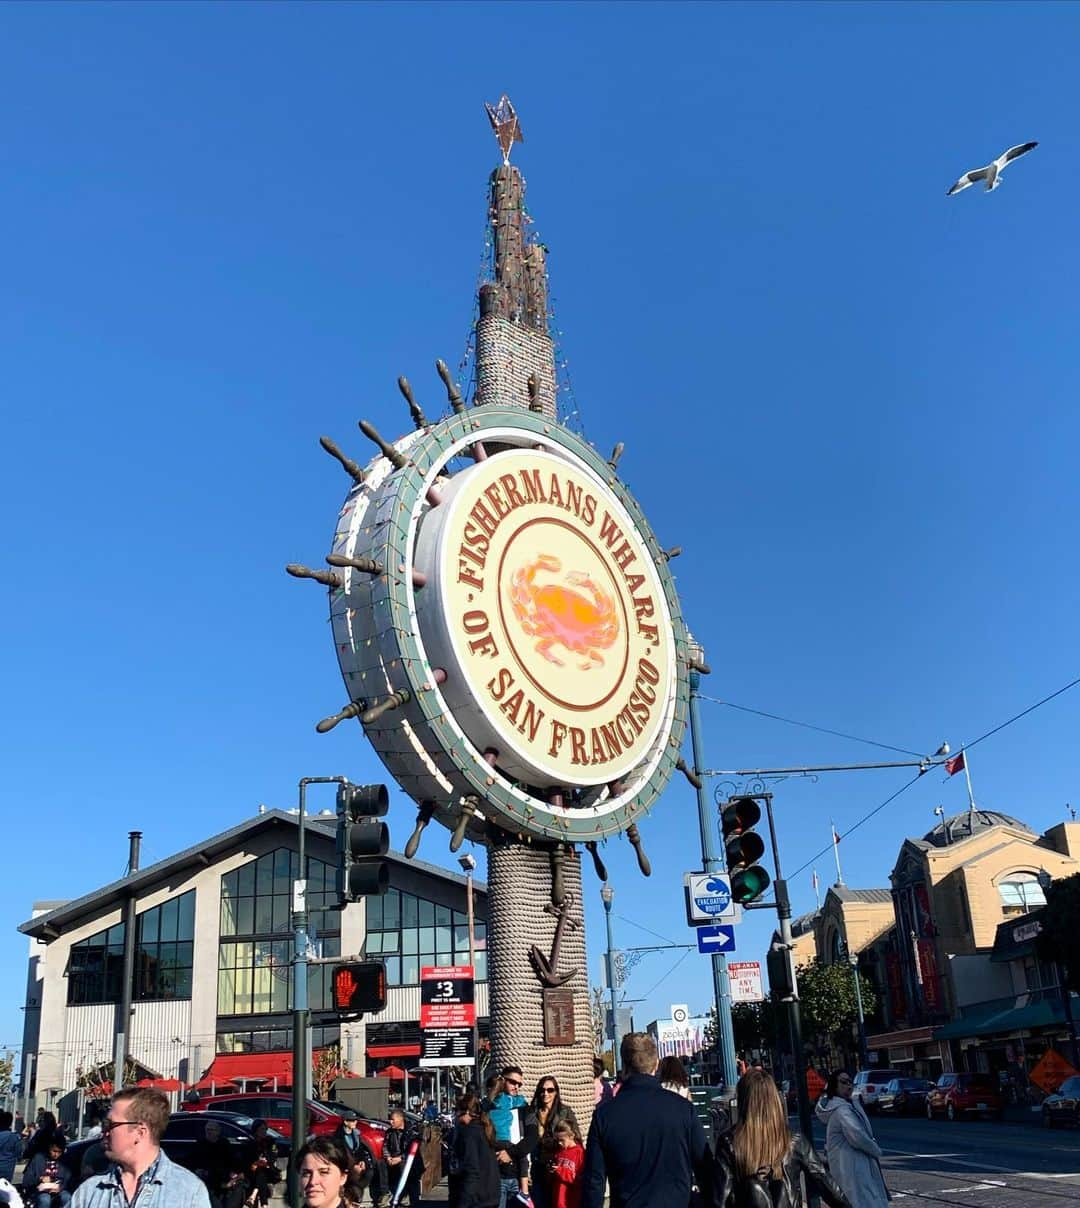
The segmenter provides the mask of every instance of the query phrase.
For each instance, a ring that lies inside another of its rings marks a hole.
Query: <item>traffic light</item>
[[[765,892],[770,883],[769,874],[759,863],[765,851],[763,839],[753,829],[761,819],[761,808],[753,797],[745,796],[730,799],[720,815],[725,848],[727,868],[730,876],[732,897],[735,902],[743,905],[754,902]]]
[[[384,816],[388,809],[388,793],[385,784],[355,785],[345,783],[339,787],[337,795],[337,847],[338,855],[337,888],[341,907],[370,895],[380,895],[386,893],[389,883],[389,865],[383,858],[389,847],[389,830],[385,823],[375,820]]]
[[[774,941],[767,953],[767,970],[770,989],[774,996],[782,1000],[789,1000],[795,997],[796,986],[790,950],[778,941]]]
[[[385,965],[381,960],[334,965],[332,976],[332,993],[333,1009],[340,1013],[363,1012],[377,1012],[385,1008],[387,997]]]

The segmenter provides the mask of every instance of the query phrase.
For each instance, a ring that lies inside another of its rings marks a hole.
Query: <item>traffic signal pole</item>
[[[294,939],[293,972],[293,1051],[292,1055],[293,1099],[290,1174],[294,1206],[300,1208],[301,1198],[295,1168],[297,1156],[307,1137],[307,1102],[310,1097],[312,1070],[310,1042],[308,991],[308,918],[306,902],[305,824],[306,786],[315,783],[346,783],[345,777],[306,777],[299,780],[298,825],[298,878],[293,884],[293,917]]]
[[[690,672],[689,718],[704,871],[726,875],[727,869],[717,855],[714,828],[710,818],[711,808],[703,779],[704,773],[700,747],[700,721],[698,699],[700,672],[692,666]],[[737,1082],[737,1070],[730,996],[730,986],[726,956],[720,952],[711,955],[715,1007],[717,1016],[718,1040],[724,1085],[732,1091]]]
[[[787,963],[789,976],[788,983],[792,988],[792,994],[785,1001],[788,1012],[799,1111],[800,1131],[808,1143],[812,1144],[812,1112],[806,1076],[807,1072],[802,1038],[801,1015],[794,964],[790,901],[787,886],[782,874],[772,808],[772,794],[764,794],[775,871],[774,894],[784,958]]]

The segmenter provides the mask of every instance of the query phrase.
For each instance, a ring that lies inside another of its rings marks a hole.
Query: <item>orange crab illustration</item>
[[[542,554],[516,571],[511,582],[510,597],[515,616],[527,634],[539,638],[534,649],[546,660],[558,666],[566,665],[552,650],[557,647],[586,657],[577,666],[585,671],[605,663],[600,651],[611,648],[619,635],[619,621],[613,600],[585,573],[574,571],[565,575],[565,582],[583,589],[588,595],[557,583],[537,584],[536,579],[540,572],[556,573],[562,569],[562,562],[554,556]]]

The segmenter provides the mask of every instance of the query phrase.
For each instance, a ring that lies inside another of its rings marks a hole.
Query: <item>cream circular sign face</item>
[[[417,595],[417,620],[428,657],[447,674],[440,688],[460,728],[493,765],[523,783],[541,787],[580,786],[617,782],[645,759],[669,717],[675,679],[675,640],[660,575],[630,516],[607,486],[585,466],[540,450],[519,448],[495,454],[452,477],[440,506],[426,514],[417,540],[415,566],[427,576],[428,586]]]

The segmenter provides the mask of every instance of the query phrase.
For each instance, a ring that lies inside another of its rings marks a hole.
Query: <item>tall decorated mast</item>
[[[525,231],[523,178],[509,155],[522,130],[507,97],[488,110],[504,160],[491,176],[490,215],[495,252],[493,279],[481,286],[476,334],[476,389],[469,405],[442,361],[435,362],[448,396],[444,415],[430,421],[405,378],[400,379],[414,429],[388,441],[366,419],[359,426],[379,452],[363,468],[324,436],[322,446],[341,463],[351,480],[328,557],[329,572],[291,565],[290,573],[327,584],[336,650],[349,699],[344,708],[317,724],[321,732],[356,718],[389,773],[418,806],[416,826],[404,849],[411,859],[432,819],[449,829],[451,852],[468,840],[487,847],[490,1022],[494,1065],[519,1064],[529,1086],[546,1073],[557,1080],[584,1128],[592,1113],[592,1034],[582,900],[581,848],[588,850],[598,877],[607,880],[599,845],[625,834],[645,875],[650,872],[637,823],[654,805],[681,760],[687,713],[690,650],[666,554],[610,461],[559,422],[543,247]]]

